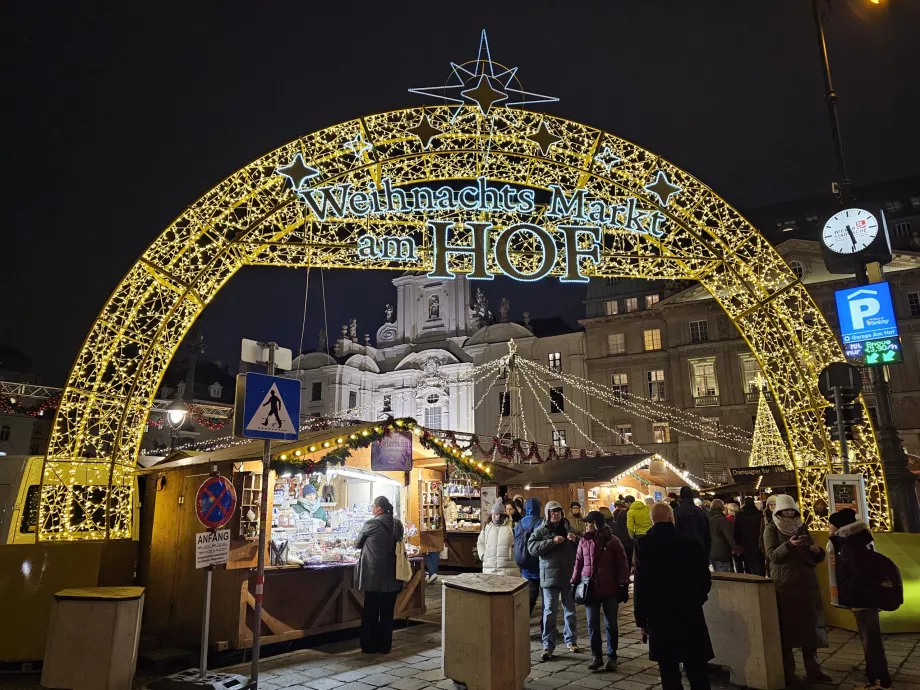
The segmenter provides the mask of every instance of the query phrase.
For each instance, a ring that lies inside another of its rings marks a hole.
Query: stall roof
[[[649,455],[621,455],[553,460],[533,467],[513,478],[514,485],[521,486],[539,484],[549,484],[591,482],[603,483],[648,459]]]

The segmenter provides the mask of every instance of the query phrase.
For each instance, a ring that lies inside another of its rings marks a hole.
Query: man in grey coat
[[[564,614],[564,638],[569,651],[580,652],[577,642],[577,623],[575,603],[570,584],[576,557],[578,538],[565,518],[563,508],[556,500],[546,503],[544,523],[533,531],[528,542],[528,550],[531,555],[538,556],[540,561],[540,580],[543,602],[543,650],[542,657],[544,661],[551,659],[556,646],[556,620],[560,596]]]
[[[403,539],[403,524],[393,516],[393,506],[385,496],[378,496],[374,501],[373,510],[374,518],[365,522],[355,541],[355,547],[362,550],[355,571],[355,587],[364,592],[364,607],[360,639],[362,651],[367,654],[379,653],[386,654],[391,651],[394,610],[397,597],[404,583],[396,578],[396,544]]]

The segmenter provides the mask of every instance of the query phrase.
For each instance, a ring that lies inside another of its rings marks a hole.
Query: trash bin
[[[93,587],[63,590],[55,594],[50,617],[41,682],[43,687],[76,690],[130,690],[136,664],[144,597],[144,587]]]
[[[530,644],[527,581],[518,577],[477,573],[465,573],[443,580],[442,615],[442,673],[449,679],[466,684],[468,690],[521,690],[530,671]]]

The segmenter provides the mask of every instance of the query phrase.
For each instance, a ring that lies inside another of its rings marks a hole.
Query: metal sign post
[[[835,407],[837,415],[837,425],[839,437],[839,444],[844,474],[849,474],[849,464],[847,443],[846,436],[846,423],[844,418],[843,409],[844,401],[843,386],[832,386]]]

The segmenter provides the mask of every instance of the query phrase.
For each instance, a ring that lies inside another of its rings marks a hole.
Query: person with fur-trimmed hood
[[[550,500],[545,506],[545,520],[530,536],[527,547],[530,554],[539,557],[543,607],[542,659],[546,661],[552,658],[556,645],[556,620],[559,601],[561,597],[564,616],[564,638],[569,651],[580,652],[577,642],[577,622],[576,607],[570,583],[570,579],[574,568],[579,537],[575,534],[565,516],[561,504]]]
[[[482,572],[486,574],[496,574],[520,577],[520,570],[515,561],[514,554],[514,536],[511,517],[506,514],[505,505],[500,499],[494,502],[490,515],[490,521],[483,526],[477,541],[477,553],[483,565]]]
[[[836,590],[837,600],[834,604],[840,607],[851,609],[856,620],[857,628],[864,652],[868,682],[865,687],[872,690],[890,688],[892,684],[881,634],[878,608],[869,606],[874,583],[866,581],[866,573],[871,572],[871,567],[865,567],[869,551],[874,551],[874,540],[866,522],[858,519],[854,510],[845,508],[829,516],[829,540],[830,570],[832,593]]]

